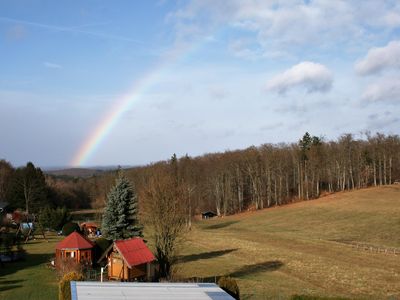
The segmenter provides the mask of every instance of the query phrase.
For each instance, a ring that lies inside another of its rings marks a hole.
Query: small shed
[[[73,232],[60,242],[56,246],[56,265],[58,260],[62,260],[65,259],[70,258],[74,259],[77,263],[81,263],[92,264],[93,258],[93,253],[94,243],[87,239],[77,232]]]
[[[108,256],[108,277],[113,280],[128,281],[150,281],[154,278],[155,268],[154,264],[155,258],[153,254],[149,249],[141,238],[133,238],[126,240],[118,240],[114,242],[106,252]]]
[[[218,215],[211,211],[205,211],[207,212],[203,212],[202,215],[202,219],[209,219],[214,217]]]

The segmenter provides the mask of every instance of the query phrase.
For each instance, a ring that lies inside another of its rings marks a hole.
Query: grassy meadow
[[[396,247],[400,249],[400,186],[388,186],[334,194],[319,199],[266,210],[198,222],[190,232],[181,255],[182,262],[177,266],[177,276],[186,278],[195,276],[213,280],[214,276],[229,275],[237,279],[244,298],[259,299],[286,299],[295,294],[356,299],[400,299],[400,253],[396,255],[359,250],[351,246],[348,242],[356,242],[381,247]]]
[[[191,230],[186,236],[179,258],[180,262],[176,267],[176,277],[187,280],[196,276],[206,281],[212,281],[220,276],[228,275],[237,279],[242,295],[242,299],[288,299],[295,294],[325,297],[337,297],[347,299],[400,299],[400,255],[380,253],[357,249],[350,244],[355,242],[383,248],[400,248],[400,186],[388,186],[334,194],[319,199],[253,212],[247,212],[233,216],[195,222]],[[61,238],[50,235],[49,242],[39,239],[31,241],[24,247],[28,253],[25,261],[5,265],[0,268],[0,299],[57,299],[57,280],[55,272],[47,267],[48,259],[53,256],[55,244]]]

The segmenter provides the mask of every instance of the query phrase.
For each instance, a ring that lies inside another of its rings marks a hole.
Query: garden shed
[[[202,219],[209,219],[214,217],[218,215],[211,211],[205,211],[207,212],[202,212]]]
[[[141,238],[133,238],[126,240],[118,240],[114,242],[106,252],[108,259],[108,275],[109,279],[124,281],[150,281],[154,278],[155,268],[154,264],[155,258],[153,254],[149,249]]]
[[[91,265],[93,260],[93,253],[94,243],[87,239],[77,232],[73,232],[60,242],[56,246],[56,266],[58,260],[62,260],[65,259],[70,258],[74,259],[77,263],[86,263]]]

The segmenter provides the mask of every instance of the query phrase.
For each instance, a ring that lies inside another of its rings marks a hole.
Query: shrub
[[[56,208],[54,209],[47,206],[40,211],[38,218],[38,222],[40,226],[44,229],[49,229],[58,230],[62,229],[63,225],[67,223],[71,218],[71,217],[69,213],[65,207],[63,208]]]
[[[77,262],[74,258],[57,258],[56,261],[56,268],[59,278],[63,278],[66,274],[73,273],[82,273],[83,269],[83,265],[82,264]]]
[[[71,300],[71,291],[70,282],[73,281],[83,281],[84,279],[82,274],[77,272],[72,272],[65,274],[59,283],[59,300]]]
[[[225,291],[230,295],[236,299],[240,299],[240,293],[239,288],[237,284],[236,280],[230,277],[221,277],[218,281],[218,285]]]
[[[80,228],[78,224],[73,222],[67,222],[62,228],[62,234],[65,236],[67,236],[75,231],[78,232],[80,232]]]
[[[0,235],[0,254],[7,254],[11,252],[12,247],[14,243],[14,239],[15,235],[12,233],[5,232],[1,232]]]

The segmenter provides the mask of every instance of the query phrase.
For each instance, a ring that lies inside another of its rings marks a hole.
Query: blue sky
[[[400,120],[400,3],[396,1],[335,1],[196,0],[178,1],[4,1],[0,5],[0,156],[17,166],[30,161],[44,167],[70,165],[73,159],[107,114],[123,96],[130,95],[131,103],[106,136],[81,164],[88,165],[143,164],[168,158],[172,153],[198,155],[208,152],[242,148],[269,142],[295,142],[307,131],[333,140],[344,133],[353,133],[359,136],[366,131],[399,134]],[[128,91],[146,77],[146,87],[135,94]]]

